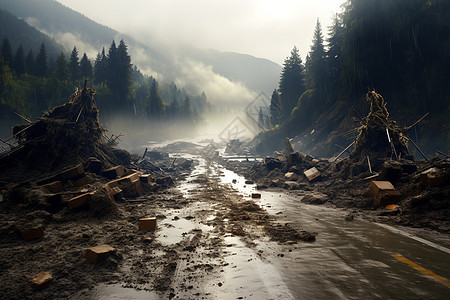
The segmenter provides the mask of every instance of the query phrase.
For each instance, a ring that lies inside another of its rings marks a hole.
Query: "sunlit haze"
[[[240,1],[236,0],[218,1],[193,0],[189,1],[175,0],[171,1],[139,0],[130,0],[126,1],[116,0],[58,0],[63,4],[83,14],[97,22],[129,35],[144,43],[150,44],[155,43],[173,46],[186,44],[201,48],[209,48],[221,51],[230,51],[249,54],[258,57],[269,59],[281,65],[294,45],[299,49],[303,60],[309,50],[316,20],[319,18],[325,34],[333,15],[341,11],[340,7],[344,0],[282,1]]]

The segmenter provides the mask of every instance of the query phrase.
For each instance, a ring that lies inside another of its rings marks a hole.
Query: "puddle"
[[[210,292],[219,299],[295,299],[284,282],[276,268],[271,264],[263,262],[253,250],[245,246],[238,237],[226,235],[224,239],[226,247],[224,248],[225,258],[224,256],[225,264],[223,276],[218,282],[213,283],[214,290]]]
[[[234,172],[224,168],[219,165],[214,166],[219,169],[222,176],[220,176],[220,183],[228,185],[234,189],[241,195],[246,199],[251,198],[251,194],[255,192],[256,192],[256,184],[246,184],[246,179],[242,176]]]
[[[73,296],[69,298],[74,300],[79,299],[112,300],[118,299],[125,300],[142,300],[153,299],[157,300],[161,299],[165,299],[168,297],[163,297],[155,292],[151,291],[137,290],[133,288],[126,288],[119,284],[104,284],[102,283],[92,289],[88,290],[83,290],[73,295]]]
[[[156,234],[156,239],[162,244],[167,246],[175,244],[181,242],[183,238],[189,238],[194,235],[191,231],[195,230],[208,231],[212,231],[214,227],[194,222],[191,220],[180,218],[176,220],[171,219],[167,221],[162,221]]]

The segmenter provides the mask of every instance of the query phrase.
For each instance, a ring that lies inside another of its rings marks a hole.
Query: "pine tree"
[[[57,59],[55,63],[55,69],[54,73],[56,78],[63,82],[64,82],[68,79],[69,75],[67,62],[65,56],[63,52],[62,51],[60,55]]]
[[[309,88],[313,88],[320,89],[319,93],[324,91],[323,90],[328,82],[327,77],[326,54],[324,48],[323,40],[323,36],[321,26],[319,19],[317,19],[316,26],[314,30],[314,34],[310,52],[307,60],[306,69],[308,75],[307,77],[307,81]]]
[[[13,69],[18,76],[19,76],[25,73],[26,68],[25,67],[24,51],[22,45],[20,45],[15,54],[14,58]]]
[[[282,117],[288,117],[293,109],[297,104],[298,100],[302,94],[306,89],[305,82],[304,67],[300,56],[297,47],[296,49],[295,45],[292,51],[290,57],[286,58],[284,62],[279,85],[280,97],[281,101]]]
[[[26,73],[27,73],[31,75],[35,75],[35,65],[33,51],[30,49],[25,59],[25,67]]]
[[[181,110],[182,116],[183,119],[190,120],[192,119],[192,111],[191,104],[189,96],[186,95],[185,99],[184,100],[183,105]]]
[[[105,54],[105,49],[103,48],[101,52],[98,53],[94,63],[94,71],[95,83],[99,84],[103,82],[106,82],[107,78],[107,70],[106,72],[107,64],[107,58]]]
[[[270,122],[273,127],[274,127],[278,124],[279,124],[281,112],[280,102],[280,98],[279,94],[275,88],[274,90],[271,97],[270,106]]]
[[[342,45],[343,39],[344,29],[337,14],[333,19],[333,24],[327,29],[329,29],[328,33],[329,37],[327,41],[328,51],[327,49],[326,57],[330,90],[329,96],[331,99],[329,100],[336,100],[338,95],[340,83],[340,78],[342,70]]]
[[[45,45],[43,42],[40,47],[40,49],[35,61],[35,72],[37,76],[42,77],[46,77],[48,74],[49,70],[48,59]]]
[[[6,37],[3,41],[1,49],[1,53],[3,57],[4,63],[10,66],[11,66],[13,62],[13,58],[12,49],[9,41]]]
[[[69,67],[69,72],[71,80],[72,80],[72,84],[75,85],[75,81],[80,79],[80,69],[78,53],[77,49],[74,47],[71,54],[68,67]]]
[[[155,79],[153,79],[149,93],[148,100],[148,116],[152,119],[162,120],[163,112],[164,105],[162,99],[159,94],[157,86],[157,83]]]
[[[80,72],[81,78],[85,79],[92,78],[93,74],[93,69],[91,63],[86,54],[85,52],[80,62]]]
[[[130,92],[131,84],[131,78],[132,68],[131,59],[127,51],[127,47],[124,41],[121,40],[117,49],[117,70],[119,79],[116,83],[119,97],[122,101],[128,98]]]
[[[262,109],[262,107],[260,107],[258,115],[258,124],[260,128],[261,129],[265,129],[265,120],[264,115]]]
[[[111,91],[112,91],[117,95],[118,95],[117,84],[120,79],[118,72],[118,63],[117,48],[114,40],[113,40],[108,52],[107,58],[106,71],[106,82]]]

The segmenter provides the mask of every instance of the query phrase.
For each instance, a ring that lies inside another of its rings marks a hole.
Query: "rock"
[[[430,168],[425,171],[421,173],[420,177],[424,185],[433,186],[440,186],[444,185],[445,181],[445,177],[441,170],[435,167],[431,168]]]
[[[282,185],[282,186],[284,189],[295,190],[299,189],[299,184],[297,182],[293,181],[285,181]]]
[[[90,157],[87,162],[86,165],[86,170],[96,174],[100,174],[103,168],[103,166],[102,162],[98,159],[94,157]]]
[[[302,173],[302,172],[298,166],[292,166],[289,170],[289,172],[296,173],[294,174],[301,175]]]
[[[143,218],[139,219],[139,223],[138,224],[139,230],[144,231],[152,231],[156,229],[157,225],[157,219],[154,217],[151,217],[147,218]]]
[[[295,181],[299,179],[299,177],[296,173],[292,172],[287,172],[284,176],[286,180],[293,181]]]
[[[116,250],[112,247],[108,245],[99,245],[101,246],[97,246],[90,248],[86,249],[84,253],[84,257],[91,263],[93,264],[97,264],[102,261],[109,255],[115,251]]]
[[[46,287],[53,279],[52,275],[48,272],[42,272],[35,275],[31,278],[31,282],[34,288],[37,289],[41,289]]]
[[[275,179],[270,181],[270,186],[273,187],[280,187],[283,183],[284,182],[278,179]]]
[[[353,214],[349,214],[345,217],[345,221],[350,222],[354,220],[354,215]]]
[[[271,157],[266,157],[265,159],[265,163],[267,170],[271,171],[277,168],[281,168],[282,167],[282,163],[279,159]]]
[[[383,163],[383,166],[380,173],[380,178],[388,181],[395,182],[400,178],[402,172],[402,168],[400,163],[397,161],[395,161],[388,160]]]
[[[170,186],[174,184],[174,182],[172,178],[173,177],[167,176],[165,177],[164,177],[156,179],[156,183],[160,185],[166,186]]]
[[[287,157],[287,163],[290,165],[300,165],[303,161],[303,157],[301,153],[299,152],[291,152]]]
[[[302,202],[309,204],[322,204],[328,201],[329,199],[327,195],[322,193],[309,193],[304,196],[301,201]]]

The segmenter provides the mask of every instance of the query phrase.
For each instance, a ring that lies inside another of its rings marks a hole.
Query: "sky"
[[[295,45],[299,50],[303,61],[310,48],[314,29],[317,19],[321,22],[323,32],[326,38],[327,26],[331,25],[331,19],[336,13],[341,12],[341,5],[346,0],[277,0],[273,1],[265,0],[57,0],[62,4],[79,12],[99,23],[108,26],[141,42],[148,44],[155,43],[164,44],[169,46],[190,45],[198,48],[243,53],[271,60],[281,65]]]

